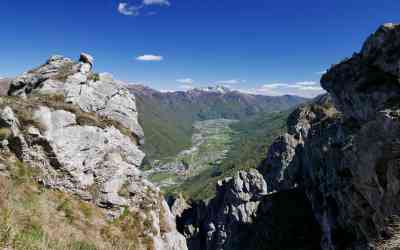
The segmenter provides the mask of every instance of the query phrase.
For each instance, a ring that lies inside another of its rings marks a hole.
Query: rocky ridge
[[[98,74],[91,72],[95,61],[90,55],[82,53],[78,62],[62,56],[52,56],[44,65],[25,73],[11,81],[8,96],[0,98],[0,123],[2,132],[1,149],[3,155],[14,155],[28,166],[39,169],[41,173],[37,180],[46,187],[74,194],[83,200],[89,201],[104,209],[104,213],[111,219],[117,218],[122,214],[131,214],[142,223],[142,235],[137,239],[140,244],[134,249],[146,249],[150,243],[154,249],[186,249],[185,239],[176,230],[175,222],[168,206],[159,190],[143,177],[139,167],[145,155],[138,147],[143,141],[143,132],[138,122],[134,96],[119,82],[115,80],[108,74]]]
[[[256,198],[259,204],[250,211],[245,209],[246,215],[240,223],[226,223],[226,218],[237,215],[237,209],[255,203],[244,200],[239,205],[236,200],[225,199],[227,193],[236,193],[235,187],[227,185],[228,192],[219,193],[214,200],[223,200],[227,202],[215,206],[215,201],[205,204],[192,204],[192,208],[185,211],[178,221],[178,228],[189,240],[189,249],[233,249],[232,245],[235,240],[229,237],[231,231],[235,231],[236,235],[245,234],[241,241],[248,249],[398,249],[400,232],[398,219],[400,214],[398,198],[400,193],[399,152],[400,125],[399,121],[400,69],[400,25],[392,24],[385,24],[369,37],[360,52],[332,67],[321,79],[322,86],[329,94],[317,98],[312,102],[295,110],[288,119],[288,133],[278,138],[269,150],[266,159],[258,168],[264,178],[249,181],[245,186],[250,186],[265,180],[268,193]],[[297,220],[285,221],[278,218],[298,218],[295,213],[302,210],[302,226]],[[258,194],[258,190],[246,189],[247,193]],[[253,219],[251,224],[245,222],[249,215]],[[256,241],[261,242],[262,246],[253,245]],[[294,203],[289,203],[296,198],[301,199]],[[224,216],[218,216],[221,210]],[[297,240],[300,235],[304,240]]]

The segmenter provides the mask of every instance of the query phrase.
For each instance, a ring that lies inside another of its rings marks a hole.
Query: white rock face
[[[91,126],[77,126],[74,114],[62,110],[52,111],[46,107],[42,107],[34,113],[34,117],[41,122],[41,127],[47,128],[44,136],[50,143],[63,170],[68,172],[72,177],[70,185],[75,185],[77,189],[83,189],[87,188],[95,183],[95,176],[102,179],[102,190],[109,195],[112,201],[116,200],[118,205],[125,205],[127,202],[122,202],[115,197],[122,186],[127,180],[127,175],[140,175],[140,171],[137,169],[144,157],[144,153],[138,149],[137,145],[133,144],[129,138],[113,127],[103,129]],[[107,172],[101,170],[106,167],[103,165],[108,165]]]
[[[152,240],[156,250],[186,250],[186,239],[176,231],[175,220],[158,188],[144,178],[139,168],[145,155],[139,148],[138,144],[143,141],[143,132],[138,122],[135,98],[120,82],[116,81],[109,75],[100,74],[100,77],[92,77],[91,69],[95,60],[90,55],[81,54],[80,63],[61,56],[52,56],[43,66],[17,77],[11,84],[9,94],[29,99],[31,94],[63,96],[65,105],[39,104],[32,114],[33,124],[22,126],[12,108],[6,107],[0,110],[0,127],[10,128],[12,132],[12,146],[7,149],[22,160],[41,169],[44,174],[41,180],[44,186],[57,189],[74,194],[83,199],[94,203],[103,208],[110,218],[117,217],[126,209],[144,219],[138,222],[151,221],[151,226],[146,224],[143,233]],[[96,118],[90,126],[79,123],[79,116],[86,114]],[[62,108],[69,105],[80,108],[79,112],[75,109]],[[108,125],[96,124],[106,119]],[[3,147],[8,147],[8,143],[2,143]]]
[[[91,81],[86,82],[85,75],[78,73],[68,78],[65,84],[65,94],[66,102],[77,104],[83,111],[90,112],[95,112],[101,116],[107,117],[119,122],[124,126],[129,129],[141,140],[143,139],[144,135],[143,131],[137,121],[137,115],[136,104],[134,95],[130,94],[128,90],[111,79],[103,76],[100,81],[95,82]],[[85,82],[85,85],[80,83]]]
[[[95,60],[89,55],[82,53],[79,64],[70,59],[62,56],[52,56],[47,62],[39,68],[23,74],[12,81],[9,93],[10,95],[25,96],[30,94],[33,90],[38,93],[47,94],[57,94],[64,95],[66,102],[76,104],[85,112],[94,112],[101,116],[117,121],[122,125],[132,131],[132,134],[138,138],[139,143],[144,143],[144,134],[142,129],[138,122],[138,116],[136,106],[135,96],[128,91],[119,81],[114,80],[110,74],[100,74],[99,80],[95,81],[88,80]]]

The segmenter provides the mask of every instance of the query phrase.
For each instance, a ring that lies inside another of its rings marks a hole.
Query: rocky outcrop
[[[167,249],[174,250],[187,249],[184,237],[177,232],[174,217],[158,188],[144,178],[139,168],[145,155],[139,148],[143,138],[143,131],[138,123],[134,96],[120,83],[107,74],[96,74],[91,71],[94,61],[90,55],[81,54],[80,63],[61,56],[52,56],[45,64],[14,79],[8,92],[10,96],[1,98],[0,103],[1,150],[6,154],[12,154],[28,165],[41,170],[41,176],[36,178],[43,186],[74,194],[83,200],[92,202],[103,209],[110,219],[118,218],[122,214],[132,214],[141,219],[136,222],[142,228],[137,240],[140,244],[136,249],[146,249],[151,246],[155,249]]]
[[[287,124],[288,132],[278,138],[273,142],[268,151],[267,156],[263,162],[259,165],[258,169],[263,175],[267,183],[269,190],[274,192],[278,191],[287,190],[297,187],[303,178],[303,172],[300,155],[304,154],[304,145],[307,138],[313,133],[318,136],[317,131],[313,131],[313,126],[333,120],[341,116],[334,106],[330,95],[326,94],[314,99],[312,103],[301,106],[291,113],[288,119]]]
[[[303,191],[296,189],[279,193],[267,193],[267,183],[258,171],[253,169],[246,172],[242,171],[237,173],[233,178],[228,178],[218,183],[216,197],[207,203],[201,202],[192,202],[189,207],[177,219],[178,229],[188,240],[189,249],[201,250],[228,249],[232,250],[283,249],[318,249],[320,232],[313,216],[311,208]]]
[[[90,71],[94,62],[93,58],[89,55],[82,53],[80,58],[80,62],[76,63],[71,59],[61,56],[53,56],[43,65],[36,69],[27,72],[16,78],[12,81],[8,94],[14,96],[27,96],[33,92],[41,94],[60,94],[64,96],[66,102],[78,105],[84,112],[93,112],[102,117],[106,117],[120,123],[125,127],[131,130],[132,133],[142,144],[144,135],[141,127],[138,122],[135,98],[120,82],[114,80],[107,74],[95,74]]]
[[[240,241],[240,227],[246,224],[252,223],[259,204],[261,197],[267,193],[267,187],[265,182],[261,175],[255,170],[247,172],[240,171],[232,178],[228,178],[218,183],[216,197],[209,202],[207,206],[203,203],[193,204],[191,209],[185,211],[178,221],[182,231],[189,240],[189,249],[240,249],[238,244]]]
[[[240,231],[239,230],[240,226],[243,225],[252,223],[260,201],[260,198],[267,193],[267,187],[265,182],[261,175],[256,170],[252,170],[248,172],[239,172],[232,178],[225,179],[217,184],[217,194],[215,199],[211,201],[209,207],[211,216],[207,216],[208,220],[205,224],[207,232],[206,235],[206,245],[207,249],[238,249]]]
[[[294,112],[288,122],[289,132],[284,138],[288,138],[282,144],[281,139],[276,142],[277,146],[271,147],[267,160],[260,167],[268,182],[280,191],[298,185],[303,187],[322,230],[321,247],[325,249],[394,249],[400,245],[386,244],[384,242],[393,242],[400,234],[395,225],[400,212],[398,199],[400,192],[399,155],[399,99],[400,25],[386,24],[379,28],[366,42],[360,52],[334,66],[322,77],[321,84],[329,92],[333,102],[325,102],[320,98]]]
[[[324,231],[322,246],[326,249],[331,249],[351,246],[363,249],[365,244],[375,248],[374,240],[396,237],[396,233],[391,228],[389,221],[400,213],[398,198],[400,193],[399,184],[399,156],[398,143],[400,132],[398,114],[400,89],[399,80],[400,72],[399,68],[400,56],[400,25],[386,24],[368,38],[360,53],[356,54],[351,58],[335,66],[324,75],[321,81],[322,86],[331,94],[337,109],[341,111],[344,116],[343,120],[332,124],[331,132],[325,129],[327,137],[321,138],[311,137],[305,153],[308,157],[303,162],[312,161],[313,165],[307,164],[307,173],[312,181],[308,192],[312,203]]]
[[[331,68],[328,73],[323,76],[321,80],[322,87],[328,90],[336,104],[346,117],[364,123],[375,118],[378,113],[388,105],[395,101],[398,95],[399,83],[398,76],[400,71],[399,66],[400,50],[399,52],[400,40],[400,30],[398,25],[390,24],[385,24],[369,37],[363,46],[361,52]]]

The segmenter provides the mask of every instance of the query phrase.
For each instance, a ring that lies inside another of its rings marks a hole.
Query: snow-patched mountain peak
[[[219,93],[224,94],[232,91],[230,89],[226,87],[221,85],[216,85],[218,86],[212,86],[197,88],[193,89],[193,91],[211,92],[215,93]]]

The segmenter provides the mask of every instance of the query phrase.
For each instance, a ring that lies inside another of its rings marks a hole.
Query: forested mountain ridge
[[[190,146],[191,142],[191,136],[193,132],[193,125],[195,121],[214,119],[228,119],[241,120],[248,119],[259,113],[263,113],[282,111],[292,108],[308,100],[301,97],[288,95],[276,97],[249,94],[236,91],[232,91],[223,87],[213,87],[193,89],[188,91],[162,92],[140,85],[129,85],[128,87],[136,97],[139,114],[139,121],[144,129],[144,133],[147,134],[144,149],[149,158],[153,159],[168,156],[175,155],[182,150]]]

